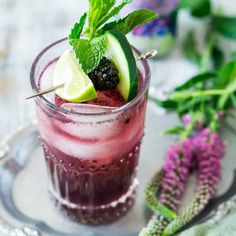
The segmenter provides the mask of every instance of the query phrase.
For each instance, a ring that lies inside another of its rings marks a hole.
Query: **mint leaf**
[[[81,34],[86,21],[87,15],[87,13],[83,13],[85,14],[81,17],[79,22],[77,23],[75,23],[74,27],[72,29],[70,34],[68,38],[69,38],[69,40],[75,39],[79,39]]]
[[[214,30],[226,37],[232,39],[236,39],[236,17],[218,16],[213,16],[212,19],[212,24],[213,30]]]
[[[97,35],[100,35],[109,30],[115,29],[119,30],[125,34],[129,33],[131,31],[137,26],[143,24],[156,18],[157,18],[157,14],[156,13],[146,9],[141,9],[133,12],[124,18],[120,20],[112,22],[107,24],[97,32]]]
[[[115,4],[116,2],[116,0],[105,0],[107,1],[101,0],[89,0],[89,23],[88,27],[85,32],[87,34],[88,34],[90,39],[93,38],[93,35],[97,28],[107,21],[110,17],[105,19],[104,16],[107,16],[109,12]],[[104,20],[101,19],[104,18]]]
[[[100,37],[94,38],[90,41],[86,39],[72,39],[71,42],[72,45],[77,58],[82,67],[86,74],[87,74],[97,67],[99,63],[105,52],[106,38],[103,36]]]
[[[116,2],[116,0],[107,0],[105,1],[104,2],[103,10],[102,14],[103,12],[102,16],[106,15],[112,8],[115,4]]]
[[[116,16],[124,6],[132,2],[132,0],[123,0],[123,2],[119,5],[116,7],[115,7],[103,17],[100,20],[98,24],[98,27],[105,23],[106,22],[111,18],[114,16]]]
[[[139,25],[147,22],[157,17],[157,14],[153,12],[146,9],[141,9],[134,12],[130,14],[122,20],[117,21],[104,25],[109,19],[117,15],[123,7],[127,4],[131,2],[131,0],[123,0],[119,5],[115,6],[117,0],[89,0],[88,27],[84,32],[83,30],[87,17],[86,13],[82,16],[79,22],[75,24],[69,36],[69,42],[73,48],[77,58],[83,69],[86,73],[88,73],[98,66],[99,63],[105,52],[106,45],[104,33],[110,29],[117,29],[126,34],[134,28]],[[84,39],[79,39],[82,32],[82,30],[85,37]]]
[[[87,27],[86,32],[90,32],[89,33],[90,38],[92,38],[95,31],[100,18],[101,18],[102,14],[104,14],[104,1],[102,0],[89,0],[89,20],[88,29]]]

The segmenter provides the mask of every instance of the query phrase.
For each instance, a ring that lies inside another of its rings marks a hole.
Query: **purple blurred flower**
[[[182,116],[182,122],[186,125],[188,125],[191,121],[191,115],[187,114],[186,114]]]

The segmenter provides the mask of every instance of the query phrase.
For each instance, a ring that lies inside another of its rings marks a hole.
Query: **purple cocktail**
[[[120,94],[115,90],[103,91],[97,91],[98,98],[92,101],[81,103],[71,103],[60,98],[53,94],[35,98],[39,128],[47,166],[49,179],[50,193],[63,211],[73,218],[87,224],[97,224],[106,223],[114,220],[128,211],[134,202],[135,191],[137,184],[136,174],[140,148],[140,144],[143,136],[144,124],[147,100],[147,96],[150,79],[149,69],[146,61],[137,62],[139,73],[139,93],[134,99],[126,103]],[[31,83],[34,90],[38,91],[52,86],[52,73],[59,57],[68,46],[67,40],[63,39],[51,45],[41,52],[34,62],[31,72]],[[139,53],[134,48],[134,53],[137,57]]]

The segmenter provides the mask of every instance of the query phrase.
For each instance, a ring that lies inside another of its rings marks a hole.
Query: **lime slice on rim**
[[[97,97],[96,91],[92,82],[82,69],[71,52],[65,51],[58,61],[55,68],[53,75],[53,86],[56,87],[62,85],[60,88],[56,89],[55,93],[60,97],[68,101],[73,102],[83,102],[91,100]]]

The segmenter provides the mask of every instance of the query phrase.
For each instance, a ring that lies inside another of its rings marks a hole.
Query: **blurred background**
[[[34,112],[33,101],[26,101],[25,98],[32,93],[30,87],[29,76],[31,64],[38,53],[49,44],[56,40],[67,36],[71,28],[81,15],[88,7],[86,0],[42,0],[38,1],[26,0],[0,0],[0,138],[13,130],[20,124],[26,123],[34,117]],[[168,56],[151,62],[152,76],[152,84],[157,87],[165,83],[174,84],[178,81],[187,78],[197,72],[197,67],[192,64],[183,58],[181,50],[182,41],[188,29],[195,28],[199,35],[204,34],[204,30],[206,22],[191,18],[188,12],[185,11],[178,16],[177,31],[177,37],[174,49]],[[215,9],[224,9],[225,14],[232,15],[236,15],[236,2],[233,0],[213,0],[213,5]]]
[[[33,61],[37,54],[45,47],[49,44],[58,39],[65,37],[74,23],[85,10],[88,6],[81,0],[42,0],[38,1],[24,0],[0,0],[0,115],[0,137],[16,128],[16,126],[26,122],[34,116],[34,112],[33,101],[26,101],[25,97],[31,93],[29,78],[30,68]]]

